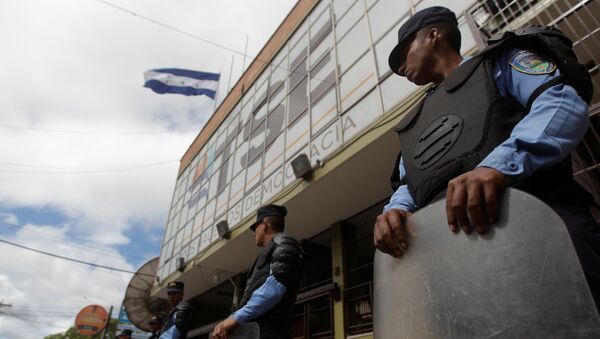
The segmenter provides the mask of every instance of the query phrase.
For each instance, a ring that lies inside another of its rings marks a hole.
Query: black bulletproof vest
[[[418,206],[424,206],[445,190],[449,180],[476,167],[494,148],[508,138],[513,128],[527,113],[525,108],[510,99],[500,95],[492,74],[492,66],[493,54],[480,54],[463,63],[455,70],[436,88],[430,91],[420,104],[408,113],[396,127],[402,146],[402,155],[406,172],[405,180],[409,190]],[[535,195],[545,194],[555,186],[572,180],[571,158],[567,157],[559,164],[551,169],[537,171],[534,175],[514,185]]]
[[[526,114],[525,109],[514,101],[500,95],[492,74],[492,58],[479,55],[466,61],[455,70],[436,88],[430,91],[420,104],[408,113],[395,129],[399,134],[402,147],[402,153],[406,174],[405,181],[418,206],[424,206],[445,190],[449,180],[473,169],[498,145],[508,138],[513,128]],[[562,162],[569,166],[557,166],[561,169],[550,171],[542,171],[534,176],[549,178],[565,178],[570,176],[570,158]],[[525,181],[537,181],[533,177]]]
[[[263,248],[259,255],[256,259],[251,269],[248,274],[247,279],[246,287],[239,305],[243,306],[247,303],[251,296],[253,292],[261,286],[266,280],[269,274],[270,269],[270,265],[272,253],[274,249],[274,243],[271,241],[267,246]]]
[[[400,138],[408,188],[419,206],[424,206],[445,189],[449,180],[472,169],[501,142],[508,138],[512,129],[525,115],[523,108],[507,98],[500,96],[491,72],[492,67],[491,62],[481,57],[473,57],[465,62],[450,74],[446,80],[428,94],[419,105],[409,112],[396,128]]]
[[[291,314],[296,300],[297,292],[297,285],[292,286],[288,286],[285,294],[278,304],[257,319],[253,320],[259,324],[261,333],[261,338],[272,336],[279,338],[285,338],[289,337],[289,317]],[[240,303],[241,307],[246,304],[256,289],[263,285],[269,275],[273,252],[278,245],[272,240],[261,252],[255,261],[254,264],[249,272],[246,287]]]
[[[177,305],[171,309],[164,322],[160,331],[160,334],[156,337],[158,337],[169,329],[175,325],[180,332],[180,338],[186,338],[191,317],[192,307],[190,303],[182,299]]]

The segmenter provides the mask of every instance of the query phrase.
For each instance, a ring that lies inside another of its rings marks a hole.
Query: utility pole
[[[111,304],[108,317],[106,326],[102,334],[102,339],[105,339],[106,337],[106,335],[110,325],[111,316],[112,316],[113,307]]]

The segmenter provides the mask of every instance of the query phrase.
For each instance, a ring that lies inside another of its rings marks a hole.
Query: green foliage
[[[102,339],[102,332],[96,335],[92,336],[86,336],[79,334],[76,330],[74,326],[71,326],[66,332],[62,333],[52,334],[43,338],[46,339]],[[109,323],[107,332],[105,338],[108,339],[112,339],[116,337],[117,328],[117,324],[118,320],[113,318],[111,318]]]

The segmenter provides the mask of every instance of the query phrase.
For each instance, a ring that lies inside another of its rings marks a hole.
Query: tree
[[[102,339],[102,332],[96,335],[92,336],[85,336],[78,333],[74,326],[71,326],[66,332],[62,333],[52,334],[43,338],[46,339]],[[111,339],[116,337],[117,326],[118,320],[114,318],[111,318],[108,326],[107,333],[105,338],[109,338]]]

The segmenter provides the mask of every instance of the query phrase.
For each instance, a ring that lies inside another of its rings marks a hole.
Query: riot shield
[[[490,226],[486,235],[458,233],[452,233],[447,224],[444,200],[438,201],[422,209],[409,218],[416,233],[406,254],[399,260],[376,250],[374,262],[374,336],[378,338],[600,338],[600,320],[565,225],[558,215],[540,200],[517,189],[507,189],[500,199],[498,222]]]
[[[243,323],[241,324],[230,332],[227,337],[229,339],[259,339],[260,333],[260,329],[258,323],[254,322],[249,322],[247,323]],[[209,337],[213,338],[212,335]]]

